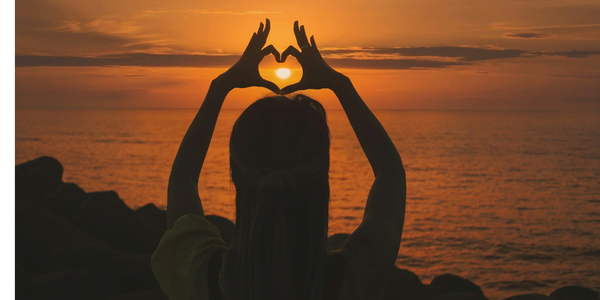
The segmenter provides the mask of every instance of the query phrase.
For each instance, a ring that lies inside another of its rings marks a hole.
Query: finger
[[[253,33],[253,34],[250,41],[249,42],[242,56],[246,55],[250,50],[254,48],[254,45],[256,41],[256,37],[257,37],[256,33]]]
[[[263,57],[269,55],[267,54],[272,54],[275,58],[278,63],[282,62],[281,61],[281,57],[280,54],[275,48],[273,45],[270,45],[261,50],[261,54]]]
[[[299,57],[301,54],[296,48],[290,45],[281,55],[280,63],[281,61],[281,63],[285,62],[288,55],[291,55],[295,57],[300,63],[301,59],[300,60]]]
[[[267,17],[266,22],[266,23],[264,31],[265,38],[266,40],[266,35],[267,37],[270,31],[270,21]]]
[[[303,47],[302,40],[301,42],[300,35],[300,30],[298,25],[298,21],[295,21],[294,24],[294,32],[297,43],[300,48]]]
[[[261,35],[260,34],[262,33],[264,26],[265,25],[261,22],[259,26],[259,28],[257,32],[257,34]]]
[[[310,48],[310,45],[306,36],[305,29],[304,31],[304,26],[302,26],[301,25],[300,30],[298,37],[299,43],[302,52]]]
[[[318,57],[322,59],[322,57],[317,47],[316,43],[314,39],[314,34],[310,39],[311,47],[313,51]]]
[[[260,42],[262,38],[262,34],[264,26],[265,25],[261,22],[257,31],[255,34],[256,34],[256,40],[254,44],[253,45],[253,50],[255,51],[259,51],[262,47],[263,45],[260,44]]]
[[[259,36],[259,44],[261,49],[265,44],[270,30],[270,20],[268,19],[266,19],[266,24],[263,31]]]
[[[269,81],[263,79],[258,85],[259,86],[264,87],[268,89],[277,94],[279,94],[281,91],[279,87],[275,84]]]
[[[286,95],[284,94],[289,94],[297,91],[306,89],[306,88],[301,82],[290,85],[289,85],[280,90],[279,94]]]

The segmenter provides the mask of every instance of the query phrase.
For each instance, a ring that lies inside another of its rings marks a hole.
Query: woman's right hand
[[[280,56],[278,51],[271,45],[264,47],[270,30],[270,20],[266,19],[265,26],[261,21],[258,31],[254,33],[246,49],[237,63],[216,79],[225,86],[229,90],[236,88],[243,88],[255,86],[268,88],[275,93],[280,93],[279,87],[274,83],[262,78],[259,72],[259,65],[264,57],[270,54],[274,55],[277,62],[280,62]]]
[[[324,60],[318,50],[313,36],[312,35],[309,42],[303,25],[299,28],[298,21],[294,22],[294,32],[300,51],[291,45],[281,54],[281,61],[284,62],[289,54],[294,56],[302,66],[303,70],[303,74],[301,80],[295,84],[289,85],[280,90],[280,94],[288,94],[300,90],[329,88],[331,89],[347,77],[331,68]]]

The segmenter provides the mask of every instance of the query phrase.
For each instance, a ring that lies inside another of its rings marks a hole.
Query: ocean
[[[600,112],[522,111],[385,111],[373,111],[388,132],[402,157],[406,169],[408,189],[406,219],[396,266],[414,271],[426,284],[439,274],[450,273],[469,279],[480,286],[490,300],[526,293],[548,294],[557,288],[568,285],[582,285],[600,291]],[[180,142],[196,111],[191,109],[16,109],[16,164],[44,155],[56,157],[64,166],[63,181],[75,183],[88,192],[114,190],[133,209],[151,202],[164,209],[169,171]],[[352,232],[361,221],[366,198],[374,178],[370,167],[343,111],[329,109],[328,116],[332,139],[330,182],[331,187],[330,234]],[[200,180],[199,189],[205,212],[234,219],[235,213],[233,184],[229,178],[228,155],[228,140],[233,123],[242,110],[224,110],[220,115]]]

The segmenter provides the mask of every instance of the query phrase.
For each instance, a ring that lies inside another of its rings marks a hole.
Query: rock
[[[518,295],[503,299],[504,300],[548,300],[548,296],[543,295],[539,294],[525,294],[521,295]]]
[[[161,210],[152,203],[149,203],[135,210],[136,213],[140,213],[153,212],[159,211]]]
[[[105,300],[168,300],[167,296],[164,293],[160,288],[155,288],[157,289],[152,289],[148,290],[138,291],[130,293],[112,296]]]
[[[27,184],[16,181],[15,186],[15,201],[36,201],[41,202],[47,197],[47,193],[40,190]]]
[[[484,296],[484,294],[480,287],[475,284],[469,280],[452,274],[444,274],[434,278],[430,285],[437,294],[441,296],[442,295],[453,293],[470,292]]]
[[[70,267],[86,270],[95,276],[108,294],[112,295],[159,287],[152,271],[150,262],[151,254],[134,254],[121,252],[105,244],[101,245],[90,243],[91,244],[69,245],[63,245],[55,249],[57,260]]]
[[[228,219],[220,216],[214,215],[206,215],[205,218],[219,229],[221,236],[228,246],[230,246],[235,236],[236,227],[234,223]]]
[[[27,186],[42,193],[48,193],[53,191],[59,187],[62,183],[63,168],[60,162],[54,158],[46,156],[43,156],[36,159],[15,166],[16,197],[18,200],[28,195],[28,191]],[[29,200],[37,200],[35,199],[26,199]]]
[[[39,299],[73,299],[73,300],[93,297],[106,296],[104,290],[96,279],[90,273],[83,270],[67,270],[64,271],[39,275],[34,277],[34,288],[35,294],[39,296]]]
[[[74,213],[73,222],[81,228],[95,236],[101,240],[106,242],[121,251],[137,253],[153,253],[162,237],[162,233],[156,231],[152,228],[148,228],[143,222],[138,219],[135,212],[131,209],[121,200],[116,192],[112,191],[102,192],[89,193],[87,198]]]
[[[551,300],[600,300],[599,294],[595,292],[588,288],[577,286],[566,286],[558,289],[551,293],[548,299]]]
[[[35,297],[33,290],[33,281],[31,275],[27,271],[24,266],[22,266],[19,262],[15,262],[15,299],[34,299]]]
[[[56,261],[52,251],[58,245],[78,243],[101,243],[100,241],[88,233],[78,228],[74,225],[66,220],[56,216],[44,208],[41,203],[32,201],[17,201],[15,204],[15,258],[30,274],[34,275],[64,270]]]
[[[428,286],[423,285],[421,281],[416,274],[408,270],[398,268],[394,266],[391,272],[382,297],[383,300],[394,300],[398,299],[413,300],[425,300],[438,299]]]
[[[149,226],[156,228],[164,233],[166,230],[166,224],[167,214],[165,210],[162,210],[156,207],[154,204],[150,203],[136,210],[135,212],[139,220],[140,220]]]
[[[339,233],[333,235],[328,238],[328,245],[330,250],[333,251],[341,249],[341,248],[350,235],[348,234],[343,233]]]
[[[468,292],[455,292],[446,294],[439,296],[439,300],[489,300],[485,296],[475,292],[466,291]]]
[[[63,183],[60,187],[45,198],[43,202],[46,209],[57,215],[72,222],[74,213],[85,200],[87,196],[86,192],[75,184],[73,183]]]

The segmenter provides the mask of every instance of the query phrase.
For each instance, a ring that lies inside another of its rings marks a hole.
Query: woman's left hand
[[[280,62],[280,53],[271,45],[264,48],[270,29],[270,22],[267,18],[265,25],[261,22],[258,31],[254,33],[246,49],[237,63],[224,73],[216,78],[229,89],[238,88],[244,88],[254,86],[264,87],[276,93],[280,91],[279,87],[275,84],[267,80],[263,79],[260,75],[258,67],[263,58],[269,54],[273,54],[277,62]]]

